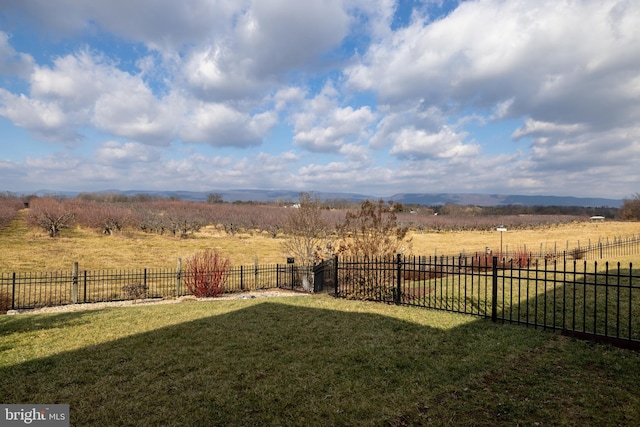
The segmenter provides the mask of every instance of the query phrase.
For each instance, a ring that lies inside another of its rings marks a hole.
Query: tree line
[[[11,193],[0,193],[0,226],[10,223],[26,205],[30,207],[23,213],[29,224],[42,228],[55,237],[61,230],[74,224],[93,229],[106,234],[113,234],[128,228],[138,229],[144,232],[181,237],[188,237],[207,225],[212,225],[232,235],[245,231],[263,232],[275,237],[287,230],[291,214],[301,207],[305,194],[313,199],[314,208],[326,226],[328,234],[336,234],[349,212],[359,211],[364,203],[344,200],[321,200],[312,197],[312,193],[303,193],[297,204],[290,201],[275,203],[225,203],[217,194],[211,194],[205,202],[186,201],[175,198],[165,198],[143,194],[127,195],[112,193],[80,193],[76,198],[58,197],[17,196]],[[580,220],[596,215],[625,220],[640,220],[640,194],[624,200],[621,208],[601,208],[542,206],[507,206],[485,207],[447,204],[440,206],[403,205],[391,202],[396,220],[400,226],[424,232],[433,231],[489,230],[501,225],[514,229],[531,228]]]

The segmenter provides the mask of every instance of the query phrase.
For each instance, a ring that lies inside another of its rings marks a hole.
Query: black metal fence
[[[173,269],[145,269],[127,270],[80,271],[76,269],[66,272],[40,273],[0,273],[0,309],[13,310],[70,304],[126,300],[132,298],[123,287],[133,284],[141,284],[146,288],[145,298],[160,298],[184,296],[190,294],[184,283],[191,272],[179,268]],[[227,272],[227,276],[224,288],[224,293],[279,288],[304,291],[312,291],[313,270],[292,264],[275,264],[271,265],[239,266],[230,268]]]
[[[513,260],[524,259],[532,261],[537,260],[542,263],[545,260],[562,262],[576,260],[595,260],[614,259],[627,256],[640,255],[640,235],[633,236],[608,238],[602,238],[597,241],[586,240],[582,242],[578,241],[577,245],[573,247],[569,247],[568,242],[564,248],[560,247],[555,243],[553,245],[545,244],[538,246],[525,245],[514,248],[506,244],[504,249],[486,248],[486,252],[481,254],[476,253],[472,256],[485,255],[498,256],[498,258],[515,259]],[[472,255],[462,252],[459,256],[465,257]]]
[[[589,263],[583,260],[564,261],[550,260],[521,260],[515,261],[488,256],[460,257],[398,257],[374,259],[340,259],[337,265],[337,284],[335,293],[338,297],[378,301],[443,310],[492,318],[496,321],[524,324],[538,328],[560,330],[565,334],[607,342],[621,346],[640,348],[640,272],[631,265]]]

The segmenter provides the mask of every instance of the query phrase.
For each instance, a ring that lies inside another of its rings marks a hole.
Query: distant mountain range
[[[560,206],[603,207],[618,208],[622,206],[622,200],[617,199],[572,197],[568,196],[518,195],[483,194],[461,193],[399,193],[386,197],[378,197],[354,193],[324,192],[312,192],[316,196],[322,200],[332,199],[354,201],[359,201],[367,199],[377,199],[392,200],[399,203],[429,206],[443,205],[448,203],[461,205],[494,206],[520,205],[525,206]],[[241,190],[213,190],[204,192],[186,191],[106,190],[95,193],[111,193],[131,195],[140,194],[147,194],[160,197],[173,197],[193,201],[206,201],[208,195],[213,193],[221,196],[225,202],[232,202],[236,201],[247,202],[251,201],[260,202],[290,201],[295,202],[298,198],[299,192],[287,190]],[[29,194],[46,195],[63,195],[74,198],[79,192],[41,190]]]

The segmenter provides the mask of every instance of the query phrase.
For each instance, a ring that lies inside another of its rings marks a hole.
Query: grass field
[[[129,230],[110,236],[100,234],[93,230],[78,228],[63,231],[60,238],[50,238],[42,231],[28,227],[21,218],[0,231],[0,245],[2,252],[0,272],[57,271],[70,270],[73,262],[78,261],[80,270],[146,268],[175,268],[178,258],[186,258],[206,248],[217,249],[224,255],[229,257],[234,265],[252,265],[256,258],[260,264],[285,263],[287,254],[283,253],[281,245],[285,236],[281,235],[274,239],[266,233],[240,233],[233,237],[211,226],[204,228],[191,238],[183,239]],[[537,251],[540,247],[564,250],[567,245],[571,248],[608,238],[633,236],[640,233],[640,222],[611,222],[601,223],[580,222],[530,230],[507,231],[503,236],[503,244],[511,250],[524,247]],[[419,255],[452,255],[464,251],[469,254],[484,251],[487,246],[497,250],[500,246],[500,232],[474,232],[410,233],[404,252]],[[614,260],[627,263],[640,260],[640,256]]]
[[[640,425],[640,354],[566,338],[555,334],[518,326],[504,326],[466,316],[414,308],[334,299],[327,296],[299,297],[186,303],[55,314],[4,316],[0,317],[0,395],[3,402],[70,403],[72,425],[306,425],[390,425],[473,425],[477,426],[518,425]]]

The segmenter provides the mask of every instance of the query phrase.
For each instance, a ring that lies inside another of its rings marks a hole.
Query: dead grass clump
[[[8,293],[4,291],[0,291],[0,314],[6,314],[11,308],[12,299]]]

